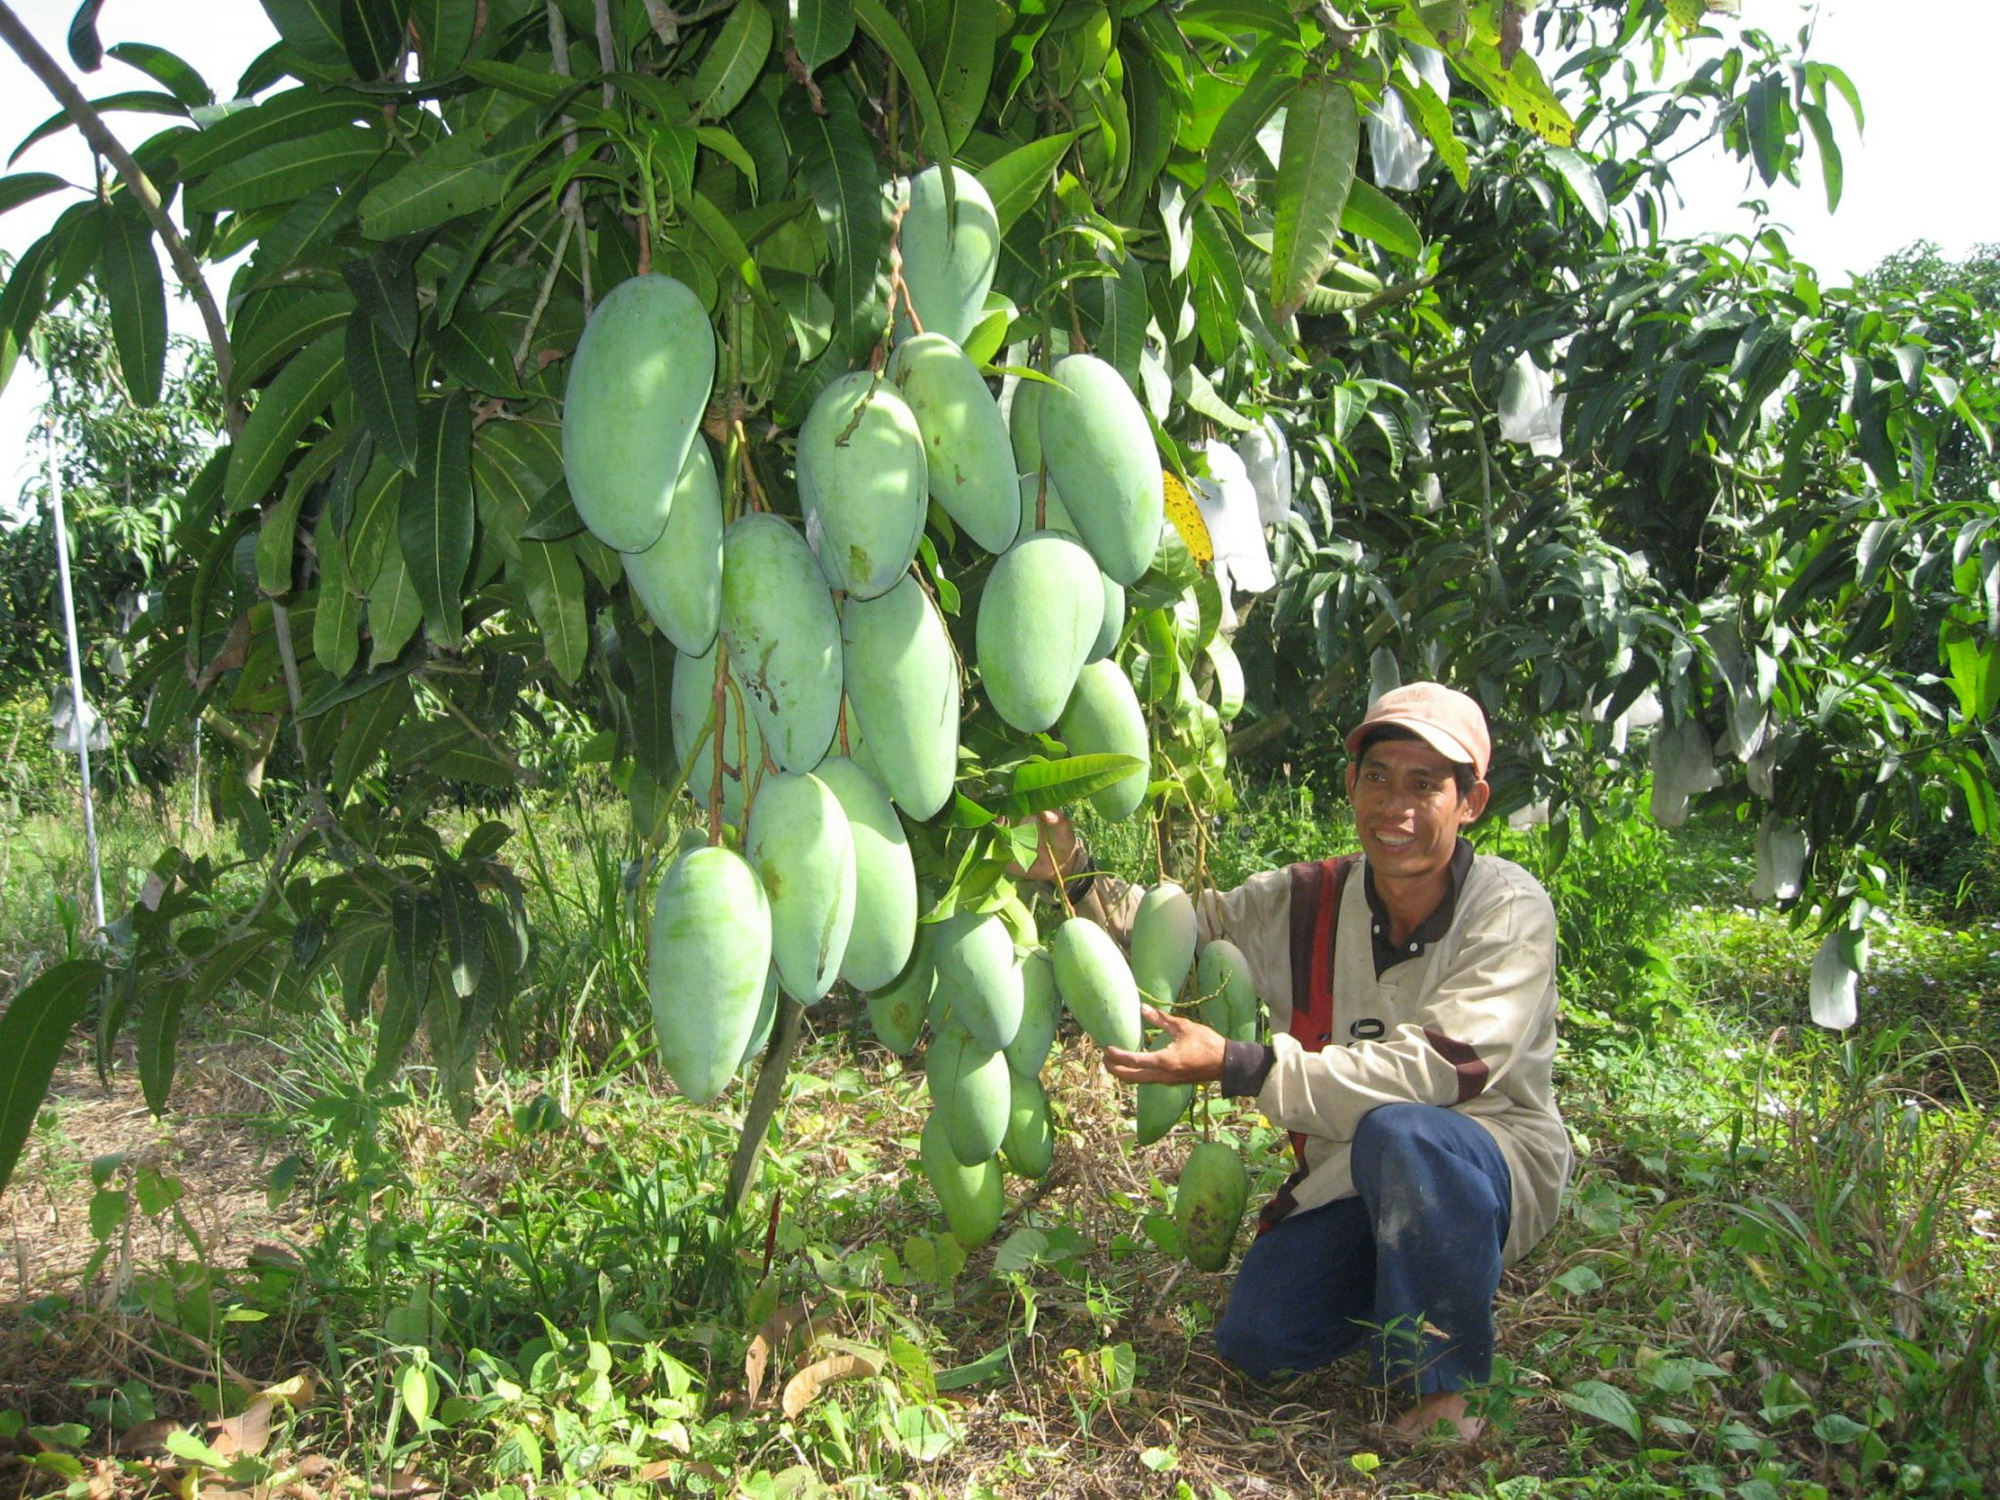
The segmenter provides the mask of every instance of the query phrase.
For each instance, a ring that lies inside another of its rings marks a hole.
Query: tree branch
[[[191,252],[187,248],[153,184],[57,62],[38,43],[5,0],[0,0],[0,35],[62,105],[94,151],[111,163],[122,181],[135,196],[164,245],[179,280],[201,312],[215,356],[221,389],[228,391],[233,370],[233,354],[222,315]],[[246,414],[239,401],[224,395],[224,419],[232,438],[239,433]]]

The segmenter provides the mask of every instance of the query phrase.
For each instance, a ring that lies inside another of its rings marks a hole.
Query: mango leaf
[[[1544,156],[1559,172],[1576,198],[1600,229],[1608,224],[1609,206],[1603,185],[1588,160],[1574,149],[1565,147],[1548,147]]]
[[[1410,115],[1462,191],[1469,186],[1469,161],[1465,142],[1457,136],[1452,123],[1449,107],[1428,80],[1418,76],[1414,82],[1398,76],[1394,85],[1403,99]]]
[[[51,966],[14,994],[0,1020],[0,1189],[6,1185],[32,1128],[69,1035],[84,1016],[98,985],[110,972],[104,964],[90,959],[73,959]]]
[[[581,676],[589,646],[583,575],[572,543],[566,540],[553,542],[522,542],[520,569],[527,605],[541,632],[547,657],[565,683],[575,684]]]
[[[341,20],[342,0],[262,0],[265,11],[281,37],[303,60],[320,68],[344,68],[348,61]]]
[[[991,84],[998,33],[999,8],[989,0],[947,0],[942,18],[943,56],[937,70],[937,100],[953,153],[963,147],[984,105]]]
[[[692,87],[695,117],[702,119],[719,119],[729,114],[741,102],[763,68],[774,38],[774,22],[763,3],[739,3],[733,7],[696,73]]]
[[[457,70],[472,42],[481,5],[479,0],[415,0],[410,7],[410,17],[422,59],[422,76],[427,80],[434,80]]]
[[[303,292],[288,288],[277,292],[259,294],[240,307],[232,343],[236,358],[229,393],[239,395],[253,386],[276,364],[329,330],[342,330],[353,305],[352,297],[341,291]]]
[[[359,656],[359,630],[365,606],[359,592],[349,589],[346,536],[338,525],[330,525],[331,511],[323,511],[315,530],[315,551],[318,561],[319,581],[313,616],[313,655],[331,679],[344,679],[352,670]]]
[[[1026,762],[1015,770],[1010,791],[999,798],[988,798],[985,806],[998,815],[1015,818],[1028,817],[1045,810],[1070,805],[1118,783],[1137,770],[1143,769],[1145,763],[1131,756],[1103,753],[1067,757],[1059,760]]]
[[[400,888],[392,894],[390,918],[391,937],[386,993],[378,1024],[377,1053],[364,1082],[371,1089],[380,1089],[397,1069],[429,1001],[433,966],[440,946],[443,927],[436,899],[429,893]]]
[[[1805,103],[1799,111],[1812,133],[1820,154],[1824,189],[1829,213],[1836,212],[1843,191],[1844,177],[1843,158],[1824,107],[1815,103]]]
[[[448,977],[452,991],[460,998],[469,998],[476,992],[483,976],[488,934],[481,900],[470,878],[461,870],[447,866],[438,871],[438,886]]]
[[[83,0],[73,17],[67,35],[68,49],[73,61],[81,71],[92,72],[101,66],[104,50],[97,29],[97,20],[106,0]]]
[[[1389,197],[1364,179],[1357,177],[1353,182],[1341,219],[1341,227],[1349,233],[1369,240],[1394,254],[1415,258],[1421,253],[1422,243],[1419,228],[1405,211]]]
[[[29,172],[0,177],[0,215],[22,204],[69,186],[65,178],[47,172]]]
[[[234,111],[203,130],[174,142],[173,155],[184,179],[191,181],[271,145],[299,139],[350,125],[365,111],[357,96],[330,93],[314,88],[296,88],[275,94],[255,105]]]
[[[365,126],[343,126],[299,139],[288,139],[261,148],[222,167],[187,189],[187,206],[194,211],[248,210],[290,203],[324,184],[344,187],[359,180],[383,153],[384,138]]]
[[[621,639],[624,661],[633,681],[628,696],[636,761],[658,782],[670,785],[678,773],[671,728],[671,685],[675,655],[662,636],[636,631],[625,632]]]
[[[137,42],[120,42],[106,49],[108,55],[147,74],[190,108],[212,104],[215,96],[195,68],[174,53],[158,46]]]
[[[93,109],[101,115],[117,112],[132,112],[166,115],[185,116],[186,108],[179,99],[170,94],[153,91],[131,91],[91,101]],[[44,120],[15,146],[8,158],[9,166],[35,145],[70,128],[72,122],[66,110],[62,110]]]
[[[876,288],[889,243],[889,219],[880,166],[859,117],[843,110],[820,115],[801,107],[786,122],[798,150],[802,183],[813,201],[829,245],[828,291],[833,303],[835,338],[842,350],[853,350],[879,301]]]
[[[415,474],[418,460],[417,401],[411,357],[395,344],[376,321],[357,308],[349,317],[345,337],[345,367],[360,418],[384,455],[406,473]]]
[[[331,788],[336,807],[345,801],[357,780],[374,766],[382,748],[414,703],[407,673],[394,673],[385,681],[369,674],[373,680],[368,691],[359,697],[337,742],[331,760]]]
[[[1117,275],[1097,279],[1101,300],[1101,312],[1097,335],[1097,354],[1121,373],[1132,386],[1138,386],[1140,362],[1145,347],[1146,327],[1151,315],[1142,265],[1136,257],[1127,259]]]
[[[1236,93],[1202,150],[1207,167],[1206,186],[1229,176],[1245,149],[1279,107],[1286,106],[1300,86],[1296,57],[1286,49],[1273,45],[1246,84]],[[1323,81],[1314,86],[1322,91],[1330,86],[1346,94],[1345,86]]]
[[[460,394],[424,400],[417,415],[417,469],[405,485],[398,512],[398,536],[401,556],[421,607],[428,635],[440,644],[456,650],[461,640],[462,584],[471,559],[474,536],[474,515],[471,472],[471,410]]]
[[[229,510],[241,510],[262,501],[283,469],[302,430],[329,405],[342,380],[344,332],[337,330],[326,333],[294,357],[279,373],[261,395],[232,450],[223,484]]]
[[[845,51],[851,44],[855,27],[852,0],[790,0],[789,9],[793,45],[806,69],[812,73]]]
[[[414,242],[398,246],[388,246],[371,255],[343,260],[342,275],[357,304],[403,352],[415,348],[419,320],[412,262]]]
[[[163,278],[153,243],[151,227],[135,204],[121,196],[117,207],[104,217],[98,263],[98,284],[105,297],[127,392],[135,404],[146,408],[159,402],[166,354],[167,324]]]
[[[1352,188],[1359,140],[1359,121],[1352,93],[1345,85],[1329,78],[1301,85],[1289,106],[1275,187],[1271,301],[1279,320],[1290,317],[1333,259],[1340,223]]]
[[[375,240],[421,233],[457,217],[490,208],[502,199],[506,185],[503,177],[486,162],[435,162],[421,159],[408,163],[393,176],[373,187],[359,204],[362,233]]]
[[[379,80],[392,71],[403,55],[404,29],[399,7],[390,0],[340,0],[341,32],[347,59],[357,77],[367,81]]]
[[[916,115],[916,130],[924,151],[933,161],[949,161],[953,154],[938,100],[909,36],[879,0],[852,0],[856,20],[861,29],[886,53],[903,78]],[[951,207],[949,196],[950,174],[946,174],[948,213]]]
[[[1062,132],[1031,142],[996,159],[976,174],[994,206],[999,231],[1002,235],[1050,188],[1053,170],[1075,137],[1075,132]]]

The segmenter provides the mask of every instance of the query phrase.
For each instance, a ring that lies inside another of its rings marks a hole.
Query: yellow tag
[[[1214,556],[1213,544],[1204,520],[1195,501],[1182,481],[1173,472],[1162,470],[1166,513],[1192,556],[1202,565],[1212,563]]]

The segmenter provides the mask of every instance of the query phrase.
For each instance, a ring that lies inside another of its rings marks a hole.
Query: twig
[[[567,34],[557,0],[545,0],[548,36],[552,53],[552,71],[565,78],[572,77]],[[562,202],[562,212],[578,225],[581,221],[580,183],[574,177],[565,185]],[[573,117],[566,112],[560,117],[564,127],[563,148],[565,159],[572,157],[579,148],[579,137]],[[588,318],[592,304],[589,270],[589,256],[581,254],[583,311]]]
[[[552,294],[553,286],[560,273],[571,237],[577,223],[577,219],[565,213],[561,230],[542,283],[514,357],[514,371],[517,378],[523,373],[533,339]]]
[[[770,1123],[782,1101],[783,1088],[802,1028],[803,1006],[789,995],[780,994],[776,1024],[763,1061],[730,1170],[725,1206],[729,1214],[737,1211],[747,1197],[757,1158]]]

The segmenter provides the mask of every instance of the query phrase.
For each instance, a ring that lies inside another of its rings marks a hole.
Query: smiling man
[[[1242,949],[1274,1022],[1271,1042],[1229,1041],[1197,1021],[1147,1008],[1168,1039],[1157,1052],[1105,1051],[1107,1068],[1125,1083],[1218,1082],[1227,1095],[1247,1097],[1291,1135],[1297,1168],[1263,1214],[1214,1334],[1221,1354],[1255,1377],[1312,1368],[1364,1347],[1382,1379],[1414,1399],[1395,1424],[1413,1436],[1444,1422],[1467,1441],[1479,1434],[1463,1392],[1489,1379],[1494,1342],[1492,1304],[1501,1274],[1553,1226],[1572,1160],[1551,1087],[1557,1011],[1555,918],[1549,897],[1520,866],[1475,852],[1461,835],[1486,809],[1490,738],[1484,714],[1470,697],[1435,683],[1413,683],[1380,696],[1345,741],[1360,855],[1263,873],[1198,903],[1201,940],[1226,936]],[[1085,874],[1069,883],[1080,912],[1124,936],[1140,891]],[[1047,839],[1050,871],[1083,872],[1089,857],[1059,819]]]

